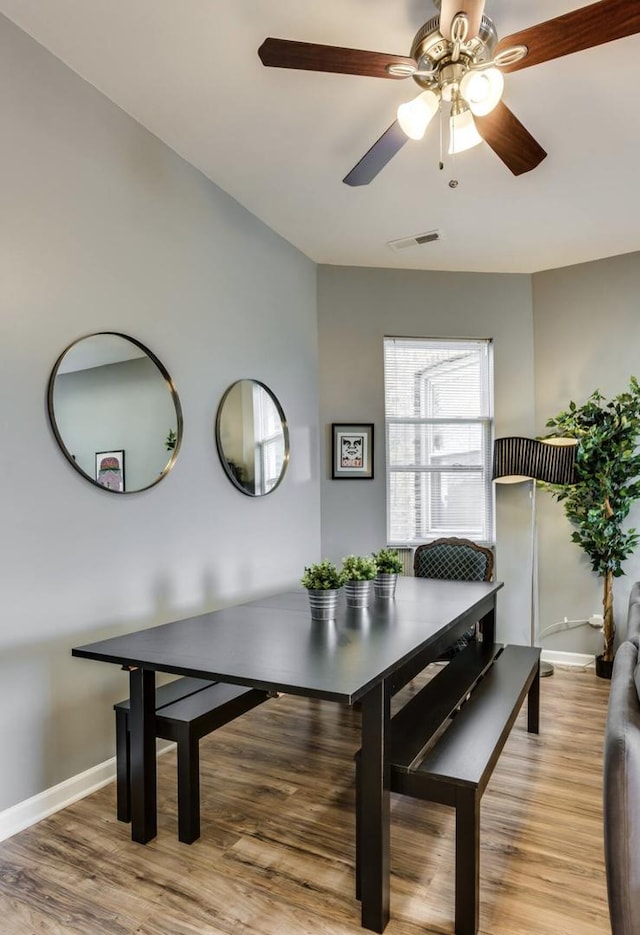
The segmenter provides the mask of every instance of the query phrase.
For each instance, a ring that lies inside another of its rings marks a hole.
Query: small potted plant
[[[312,620],[330,620],[335,618],[337,609],[337,600],[340,589],[344,582],[344,576],[334,563],[326,559],[305,567],[300,582],[308,591]]]
[[[342,573],[345,585],[345,593],[347,605],[353,607],[366,607],[369,603],[371,592],[371,584],[377,573],[377,566],[375,561],[372,557],[351,555],[344,558],[342,562]]]
[[[398,550],[393,548],[383,548],[373,554],[377,569],[377,574],[374,580],[374,589],[376,596],[389,599],[394,597],[398,575],[403,571],[403,565]]]

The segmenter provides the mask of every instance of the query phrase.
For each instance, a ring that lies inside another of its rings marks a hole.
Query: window
[[[387,533],[389,545],[408,545],[444,536],[460,536],[487,543],[493,541],[493,499],[491,487],[492,390],[492,367],[491,344],[490,340],[416,339],[387,337],[384,342],[387,488]]]

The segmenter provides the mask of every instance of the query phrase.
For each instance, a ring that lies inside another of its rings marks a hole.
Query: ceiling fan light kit
[[[640,33],[640,2],[636,0],[601,0],[500,39],[493,22],[484,12],[485,0],[434,0],[441,12],[422,25],[415,36],[408,57],[268,37],[257,52],[264,66],[320,71],[401,80],[411,77],[422,89],[420,96],[398,107],[397,119],[369,149],[342,181],[353,186],[368,185],[409,138],[419,141],[443,101],[451,103],[449,153],[457,153],[484,140],[514,176],[534,170],[548,154],[503,102],[504,74]],[[466,133],[471,143],[462,144]]]

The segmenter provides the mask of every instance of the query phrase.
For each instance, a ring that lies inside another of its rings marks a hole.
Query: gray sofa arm
[[[640,931],[640,703],[638,692],[640,685],[640,667],[638,663],[638,646],[626,640],[619,648],[615,657],[610,693],[605,734],[603,788],[605,861],[610,915],[613,935],[638,935]]]
[[[632,587],[629,598],[626,639],[635,643],[636,646],[640,648],[640,582],[636,581]]]

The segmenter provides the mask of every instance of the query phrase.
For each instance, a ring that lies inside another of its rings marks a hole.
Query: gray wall
[[[494,347],[496,435],[531,434],[534,422],[531,280],[529,276],[449,273],[323,267],[318,270],[318,318],[320,365],[320,412],[322,460],[322,553],[337,561],[350,552],[368,553],[386,543],[383,356],[383,336],[404,336],[493,338]],[[501,638],[527,643],[529,636],[529,527],[530,506],[528,485],[518,485],[497,490],[497,576],[506,582],[500,598],[498,628]],[[373,422],[375,427],[375,475],[373,480],[331,480],[331,422]]]
[[[631,375],[640,375],[640,316],[637,305],[640,292],[640,252],[587,264],[539,273],[533,276],[536,408],[536,430],[543,434],[548,419],[567,407],[571,399],[580,404],[597,388],[608,398],[626,389]],[[601,581],[591,570],[588,560],[580,548],[570,542],[571,528],[558,505],[541,495],[538,502],[540,593],[540,618],[542,627],[564,619],[580,619],[602,611]],[[640,556],[634,555],[624,564],[626,576],[614,580],[614,612],[620,637],[625,633],[628,596],[632,582],[640,577]],[[544,646],[587,652],[601,652],[601,638],[597,631],[579,629],[549,636]],[[637,505],[632,509],[629,525],[640,526],[640,509]]]
[[[320,557],[315,266],[16,28],[0,16],[0,78],[2,213],[0,352],[1,425],[4,442],[2,508],[0,662],[0,810],[114,755],[111,702],[127,695],[127,677],[116,668],[70,658],[71,646],[205,610],[297,582],[303,561]],[[121,331],[141,340],[163,361],[175,380],[184,411],[185,439],[174,469],[159,485],[143,493],[117,497],[82,480],[58,450],[46,419],[45,394],[49,373],[59,353],[76,337],[98,330]],[[256,501],[233,489],[218,461],[212,436],[216,406],[228,384],[242,377],[253,377],[267,383],[281,400],[290,425],[292,456],[286,480],[272,495]]]

